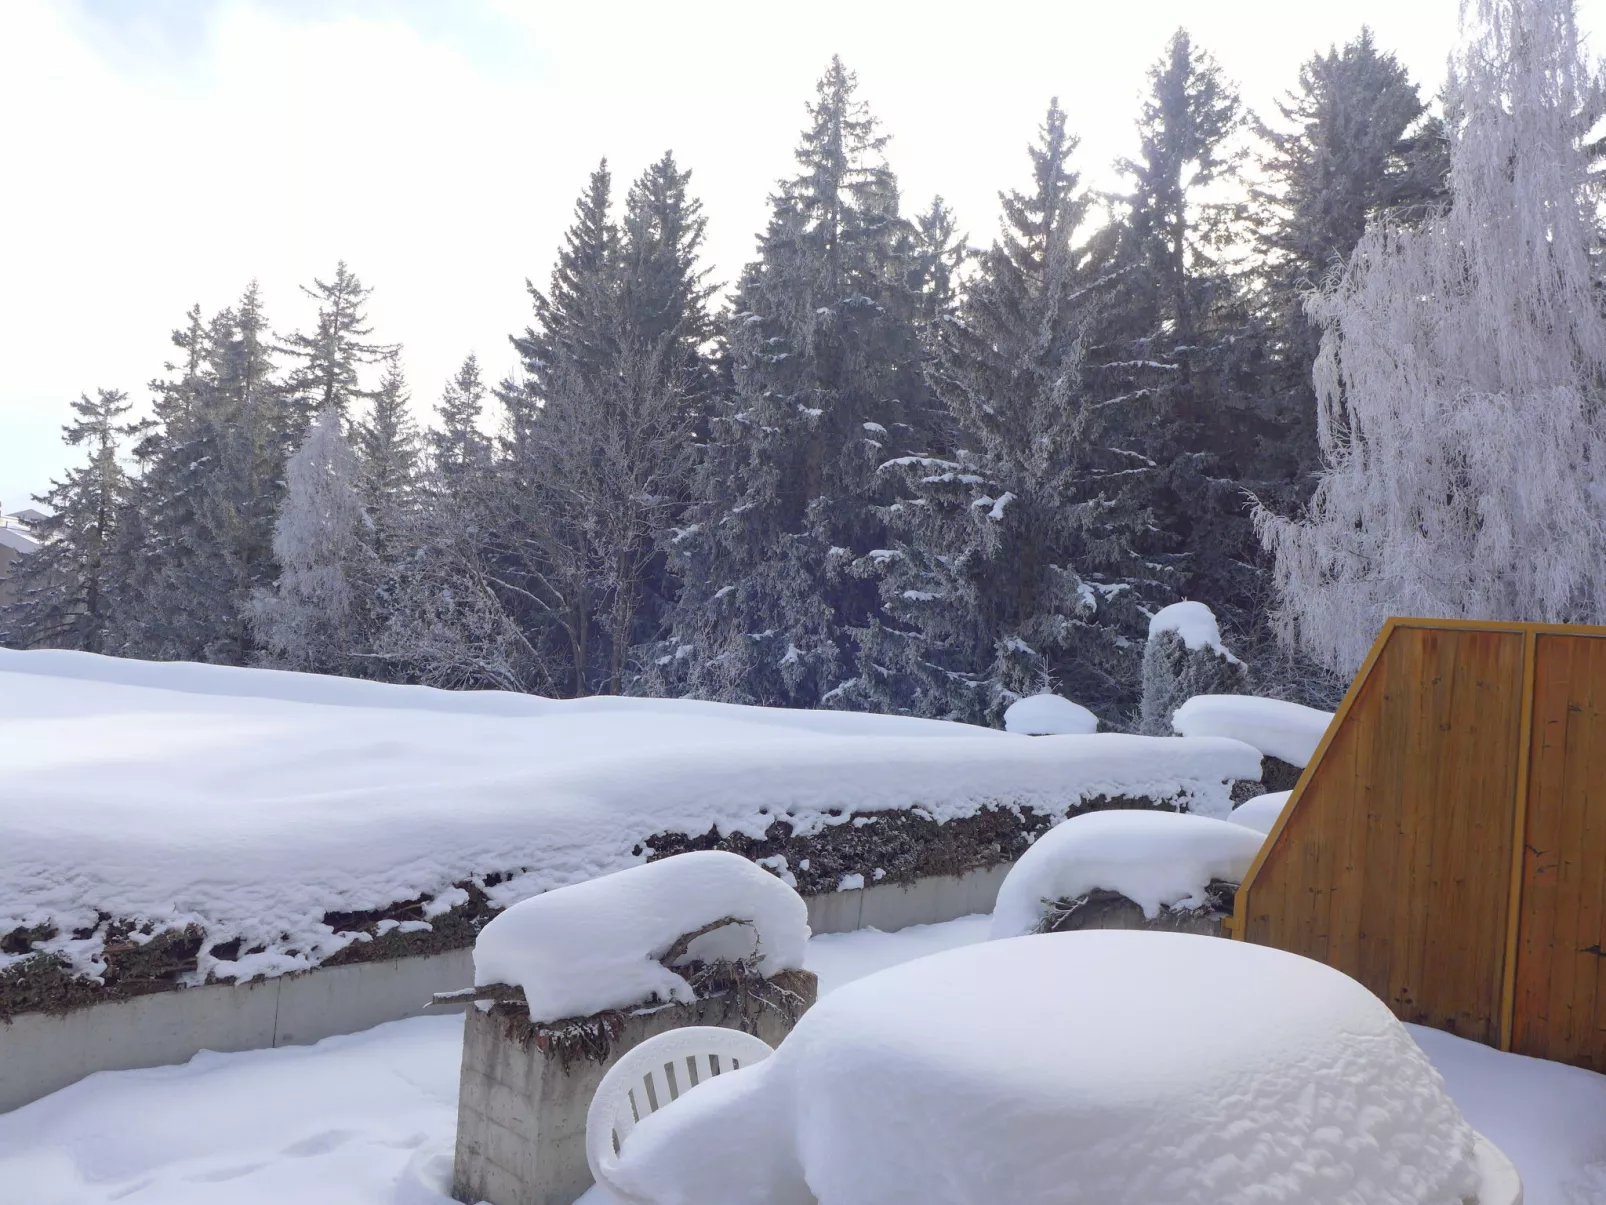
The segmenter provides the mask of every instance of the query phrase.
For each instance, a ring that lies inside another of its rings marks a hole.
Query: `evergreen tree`
[[[282,570],[274,589],[258,593],[252,613],[268,665],[311,672],[353,674],[361,664],[371,614],[362,586],[375,578],[371,551],[365,538],[367,524],[361,500],[359,464],[344,434],[338,409],[331,405],[311,426],[304,442],[287,464],[288,490],[276,524],[273,547]]]
[[[1139,115],[1139,156],[1120,165],[1132,183],[1118,228],[1114,267],[1119,284],[1090,343],[1094,378],[1110,407],[1122,417],[1123,441],[1137,466],[1150,461],[1157,469],[1145,485],[1157,536],[1146,552],[1166,568],[1177,592],[1208,600],[1232,627],[1242,622],[1259,573],[1251,562],[1255,547],[1243,487],[1262,438],[1275,433],[1260,411],[1255,344],[1247,339],[1248,313],[1232,254],[1244,207],[1234,196],[1242,154],[1238,136],[1245,122],[1237,94],[1213,59],[1179,29],[1150,73],[1150,88]]]
[[[1606,619],[1606,539],[1600,519],[1606,437],[1601,401],[1606,378],[1606,319],[1599,296],[1600,198],[1585,139],[1605,109],[1606,80],[1583,55],[1571,0],[1480,0],[1449,90],[1449,208],[1424,222],[1378,221],[1363,236],[1343,274],[1310,303],[1324,336],[1316,370],[1324,470],[1304,518],[1258,513],[1260,529],[1274,556],[1284,635],[1337,673],[1353,673],[1389,614],[1592,623]]]
[[[409,410],[410,397],[398,355],[388,356],[379,388],[373,396],[367,416],[354,425],[353,440],[359,463],[358,492],[368,519],[368,542],[377,564],[389,565],[398,554],[400,537],[416,500],[420,437]]]
[[[669,638],[655,660],[652,689],[735,701],[810,706],[840,702],[856,675],[855,629],[865,629],[879,608],[875,584],[852,573],[853,563],[885,543],[885,524],[876,506],[892,501],[891,483],[876,472],[880,462],[925,441],[929,406],[922,378],[917,321],[921,302],[910,225],[899,216],[896,182],[882,155],[886,140],[856,92],[856,79],[834,58],[819,86],[797,156],[799,174],[779,186],[757,260],[743,272],[724,325],[729,390],[716,407],[688,518],[667,543],[683,585]]]
[[[34,499],[52,512],[37,530],[42,545],[15,567],[17,600],[0,613],[0,640],[21,647],[49,647],[105,652],[121,590],[114,553],[120,524],[125,520],[130,484],[118,458],[123,440],[134,428],[121,421],[131,408],[123,392],[98,390],[93,400],[86,393],[71,405],[78,418],[63,430],[68,445],[86,447],[87,457],[81,466],[70,470],[43,495]]]
[[[1261,371],[1282,434],[1266,443],[1273,460],[1254,475],[1266,480],[1299,481],[1316,467],[1315,400],[1310,381],[1320,333],[1304,314],[1304,298],[1344,264],[1371,219],[1382,214],[1415,213],[1442,196],[1445,164],[1433,151],[1440,145],[1416,89],[1395,57],[1378,49],[1369,28],[1351,42],[1312,57],[1300,69],[1298,89],[1277,106],[1287,129],[1257,123],[1264,148],[1259,164],[1265,183],[1252,191],[1257,207],[1255,237],[1268,359]],[[1299,488],[1292,495],[1302,503],[1308,490]]]
[[[480,428],[487,390],[483,383],[477,358],[471,353],[445,388],[436,409],[439,426],[427,434],[427,441],[433,468],[446,490],[455,491],[469,478],[481,474],[490,466],[491,444]]]
[[[367,322],[365,308],[372,291],[341,260],[330,283],[315,279],[312,288],[302,287],[303,292],[319,304],[314,330],[284,336],[278,350],[296,361],[284,385],[304,423],[332,408],[345,420],[354,402],[372,396],[360,383],[361,368],[387,360],[395,351],[395,347],[365,341],[372,331]]]
[[[134,502],[141,522],[125,528],[123,554],[131,565],[131,604],[122,612],[116,637],[121,651],[136,656],[246,664],[255,651],[248,615],[253,594],[271,583],[278,570],[272,555],[272,531],[283,490],[284,463],[297,429],[291,407],[276,381],[259,292],[253,281],[237,304],[203,323],[198,306],[190,312],[188,325],[172,335],[182,359],[168,366],[170,379],[154,382],[154,415],[134,453],[143,467]]]
[[[1084,344],[1097,300],[1103,264],[1082,233],[1091,201],[1068,162],[1077,144],[1056,101],[1031,152],[1032,189],[1002,194],[1003,232],[981,259],[956,312],[939,322],[930,378],[949,415],[957,446],[951,454],[896,457],[882,471],[903,475],[909,495],[888,508],[897,543],[868,558],[880,567],[887,625],[866,637],[862,681],[882,707],[960,719],[997,722],[1010,703],[1027,694],[1064,687],[1115,719],[1132,705],[1133,636],[1140,634],[1134,541],[1147,519],[1116,487],[1129,463],[1104,447],[1105,431],[1084,374]]]

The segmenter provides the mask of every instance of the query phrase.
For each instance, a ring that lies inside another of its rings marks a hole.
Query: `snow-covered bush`
[[[1331,713],[1280,700],[1240,695],[1206,695],[1189,697],[1176,711],[1172,719],[1173,730],[1179,735],[1190,737],[1226,737],[1254,746],[1264,755],[1300,768],[1308,764],[1333,718]]]
[[[1005,731],[1030,735],[1079,735],[1096,733],[1098,726],[1097,716],[1086,708],[1070,700],[1051,693],[1043,693],[1019,699],[1004,712]]]
[[[687,960],[752,959],[763,976],[801,968],[809,931],[803,898],[775,876],[740,856],[720,851],[702,851],[672,857],[538,895],[510,907],[484,927],[474,948],[475,985],[506,984],[523,988],[532,1021],[554,1021],[657,1000],[690,1003],[696,998],[692,986],[672,968],[672,952]],[[673,950],[682,937],[707,930],[685,949]]]
[[[1208,903],[1207,889],[1213,881],[1240,883],[1262,844],[1261,835],[1245,827],[1209,817],[1159,811],[1111,810],[1075,816],[1046,833],[1019,859],[1002,884],[993,913],[991,936],[996,939],[1038,932],[1049,910],[1059,901],[1076,900],[1097,889],[1112,891],[1138,904],[1150,920],[1163,908],[1201,908]]]
[[[1224,644],[1213,612],[1204,603],[1184,601],[1163,608],[1151,618],[1142,664],[1142,692],[1139,731],[1149,735],[1170,735],[1173,715],[1185,701],[1195,695],[1239,693],[1246,686],[1247,668]]]

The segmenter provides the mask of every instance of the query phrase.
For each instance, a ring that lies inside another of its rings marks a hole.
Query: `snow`
[[[1198,907],[1206,903],[1205,889],[1213,879],[1240,883],[1262,844],[1262,836],[1244,827],[1211,817],[1149,810],[1107,810],[1074,816],[1045,833],[1020,857],[1001,886],[993,914],[992,937],[1007,938],[1034,932],[1043,919],[1045,906],[1060,900],[1076,899],[1098,888],[1115,892],[1140,905],[1148,918],[1156,917],[1161,907]]]
[[[447,1205],[461,1048],[460,1017],[415,1018],[306,1047],[196,1056],[187,1064],[148,1070],[102,1073],[0,1118],[0,1185],[29,1205],[301,1205]],[[1440,1032],[1408,1026],[1469,1122],[1512,1157],[1524,1177],[1526,1205],[1590,1205],[1606,1199],[1606,1076],[1499,1052]],[[975,916],[888,933],[870,930],[813,937],[804,964],[819,975],[822,998],[869,974],[942,950],[985,940],[989,918]],[[592,1190],[584,1205],[610,1205],[600,1190]]]
[[[97,911],[161,927],[199,924],[210,935],[192,979],[278,974],[314,965],[353,940],[324,923],[324,913],[377,909],[423,896],[427,909],[465,882],[507,875],[487,892],[498,906],[642,863],[655,833],[741,833],[760,838],[778,820],[806,835],[880,811],[917,808],[940,823],[995,805],[1064,815],[1092,796],[1181,797],[1197,812],[1228,813],[1227,780],[1259,777],[1259,754],[1242,743],[1104,735],[1037,741],[969,725],[831,711],[789,711],[690,701],[607,697],[560,701],[504,692],[451,692],[312,675],[192,664],[143,662],[64,652],[0,652],[0,932],[50,922],[64,935],[98,925]],[[98,971],[103,928],[81,943],[62,935],[51,944],[86,972]],[[229,962],[210,955],[210,944],[233,937],[262,951]]]
[[[766,976],[801,968],[809,932],[804,899],[773,874],[735,853],[699,850],[631,868],[522,900],[492,919],[479,935],[474,951],[476,985],[506,983],[523,988],[533,1021],[553,1021],[654,1002],[693,1002],[696,994],[686,980],[659,962],[678,938],[729,917],[742,923],[699,936],[687,957],[755,957],[758,971]]]
[[[1268,834],[1282,812],[1291,796],[1292,791],[1282,791],[1255,796],[1234,808],[1228,819],[1233,823],[1247,827],[1263,834]]]
[[[1096,733],[1099,719],[1091,711],[1072,701],[1051,693],[1044,693],[1019,699],[1004,712],[1005,731],[1030,735],[1083,735]]]
[[[1173,717],[1173,727],[1179,735],[1190,737],[1227,737],[1252,745],[1263,753],[1302,768],[1308,764],[1333,717],[1332,713],[1281,700],[1241,695],[1199,695],[1185,701]]]
[[[1303,1205],[1457,1205],[1478,1190],[1473,1130],[1447,1094],[1431,1063],[1381,1001],[1338,970],[1275,949],[1196,935],[1102,930],[1023,937],[965,947],[913,961],[840,989],[818,1002],[769,1060],[701,1088],[641,1123],[623,1149],[618,1170],[624,1188],[650,1185],[663,1205],[727,1205],[754,1200],[860,1205],[912,1200],[940,1205],[1169,1205],[1208,1200],[1285,1202]]]
[[[1194,601],[1183,601],[1163,607],[1150,618],[1148,635],[1151,640],[1163,632],[1175,633],[1189,650],[1198,651],[1208,649],[1237,665],[1239,660],[1224,645],[1216,618],[1208,605]]]

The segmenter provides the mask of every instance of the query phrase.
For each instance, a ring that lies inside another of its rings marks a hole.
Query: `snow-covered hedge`
[[[184,983],[278,974],[328,962],[467,945],[491,914],[522,899],[688,849],[720,846],[763,859],[808,890],[833,889],[854,873],[867,883],[1009,859],[1056,820],[1094,806],[1152,804],[1226,815],[1231,782],[1259,777],[1260,755],[1241,742],[1104,735],[1037,740],[976,727],[887,716],[760,709],[690,701],[606,698],[559,701],[499,692],[460,693],[260,670],[126,661],[83,654],[0,651],[0,973],[40,950],[60,955],[67,973],[117,979],[132,958],[160,961]],[[966,849],[944,849],[940,837],[966,831]]]
[[[991,935],[995,940],[1038,932],[1049,909],[1061,901],[1073,901],[1101,888],[1139,904],[1146,918],[1153,920],[1162,908],[1201,908],[1209,902],[1206,892],[1212,882],[1240,883],[1262,844],[1262,834],[1250,828],[1210,817],[1153,811],[1108,811],[1075,816],[1045,834],[1014,865],[1001,888],[992,918]]]

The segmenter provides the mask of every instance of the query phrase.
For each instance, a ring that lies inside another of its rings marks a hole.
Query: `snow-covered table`
[[[1173,1205],[1247,1201],[1388,1205],[1456,1205],[1481,1193],[1479,1142],[1422,1051],[1381,1002],[1353,981],[1325,966],[1271,949],[1206,937],[1150,932],[1086,931],[1024,937],[955,949],[862,979],[821,1001],[766,1062],[710,1082],[641,1124],[620,1156],[619,1182],[664,1205],[734,1205],[755,1200],[777,1205],[877,1205],[904,1200],[940,1205]]]

